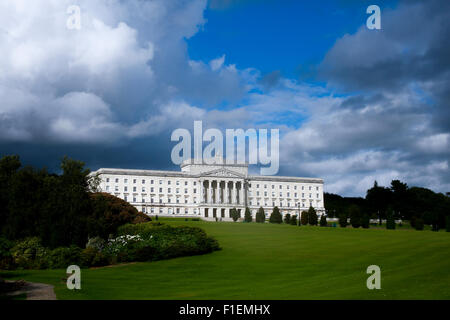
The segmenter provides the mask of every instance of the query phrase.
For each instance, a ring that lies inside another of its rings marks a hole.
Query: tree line
[[[389,222],[397,220],[408,220],[413,227],[423,228],[423,224],[432,226],[432,229],[436,231],[447,226],[450,222],[450,197],[441,193],[436,193],[429,189],[418,187],[410,187],[405,183],[398,180],[392,180],[390,187],[381,186],[375,181],[373,187],[367,190],[365,198],[340,197],[339,195],[326,193],[324,198],[326,213],[328,217],[333,217],[342,219],[349,218],[351,224],[360,225],[368,219],[378,219],[379,223],[383,220]]]
[[[83,162],[70,159],[66,157],[60,162],[61,174],[50,173],[45,169],[36,169],[30,166],[22,166],[19,156],[15,155],[0,158],[0,237],[12,240],[23,239],[29,237],[37,237],[41,239],[43,245],[52,248],[75,245],[84,248],[89,238],[99,236],[106,239],[109,235],[114,233],[120,225],[132,222],[138,219],[147,219],[139,214],[136,209],[124,201],[108,194],[98,193],[98,178],[90,175],[90,170],[86,169]]]

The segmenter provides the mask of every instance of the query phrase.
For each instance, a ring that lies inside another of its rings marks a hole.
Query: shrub
[[[320,220],[320,226],[323,227],[327,227],[327,222],[326,215],[324,214],[322,214]]]
[[[107,255],[104,254],[95,248],[93,247],[88,247],[81,251],[80,256],[80,262],[83,267],[96,267],[105,266],[109,264],[109,259],[108,261]]]
[[[63,247],[57,248],[53,250],[48,253],[48,266],[53,269],[66,268],[71,265],[80,265],[80,260],[81,248],[74,246],[69,247]]]
[[[287,224],[290,224],[291,219],[291,215],[290,214],[286,214],[284,218],[284,222]]]
[[[293,225],[297,225],[297,215],[293,215],[290,220],[290,224]]]
[[[259,223],[265,223],[266,216],[265,215],[264,209],[261,207],[260,207],[257,212],[256,215],[256,222]]]
[[[236,208],[232,208],[230,213],[231,217],[232,218],[235,223],[240,217],[239,213]]]
[[[270,217],[269,221],[270,223],[274,223],[281,224],[282,222],[282,216],[278,208],[279,207],[274,207],[274,209]]]
[[[134,224],[144,223],[149,222],[152,220],[148,216],[142,212],[138,212],[136,216],[132,222]]]
[[[308,211],[308,214],[309,224],[315,226],[318,224],[318,217],[314,208],[311,206]]]
[[[339,215],[339,225],[344,228],[347,227],[348,223],[347,219],[348,219],[346,214],[343,213]]]
[[[28,269],[44,269],[48,267],[47,254],[47,249],[42,246],[40,240],[35,237],[31,238],[27,238],[19,242],[11,249],[11,253],[15,263],[19,268]]]
[[[420,231],[423,230],[424,230],[424,220],[421,218],[416,218],[415,221],[415,229]]]
[[[101,251],[106,247],[107,243],[105,240],[99,237],[89,238],[87,245],[86,243],[86,248],[90,247],[94,248],[99,251]]]
[[[386,228],[392,230],[394,230],[396,226],[395,220],[392,210],[388,211],[387,217]]]
[[[361,213],[360,208],[356,205],[351,205],[349,208],[350,224],[351,224],[353,228],[359,228],[361,225]]]
[[[446,219],[446,232],[450,232],[450,216],[447,216]]]
[[[7,270],[14,269],[14,261],[12,255],[10,251],[14,245],[14,243],[4,238],[0,238],[0,270]]]
[[[307,225],[308,223],[309,218],[308,217],[308,213],[307,211],[303,211],[301,214],[301,224],[303,225]]]
[[[166,225],[157,225],[149,223],[138,225],[126,225],[119,228],[120,240],[113,242],[115,246],[113,251],[117,254],[122,261],[136,261],[137,258],[140,261],[157,260],[175,257],[202,254],[211,252],[220,249],[217,241],[209,236],[201,229],[196,227],[182,226],[173,227]],[[130,238],[137,235],[140,238]],[[141,240],[133,241],[137,239]]]
[[[370,225],[370,218],[368,214],[364,214],[361,221],[361,224],[363,228],[368,229]]]
[[[245,210],[244,222],[252,222],[253,219],[249,208],[247,207]]]

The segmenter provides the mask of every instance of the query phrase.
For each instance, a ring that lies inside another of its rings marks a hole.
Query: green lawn
[[[450,299],[450,233],[408,230],[374,230],[309,227],[299,227],[287,225],[199,222],[172,220],[168,223],[175,225],[187,224],[201,227],[218,240],[223,250],[211,254],[149,263],[139,263],[96,269],[82,270],[82,291],[76,292],[67,290],[63,281],[65,270],[1,272],[2,277],[54,284],[58,299]],[[366,268],[373,264],[381,266],[381,290],[368,290],[366,286]]]

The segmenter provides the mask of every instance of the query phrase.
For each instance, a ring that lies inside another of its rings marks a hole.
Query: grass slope
[[[64,270],[1,272],[2,277],[54,284],[58,299],[450,299],[450,233],[406,230],[373,230],[309,227],[284,225],[200,222],[185,222],[181,220],[170,220],[170,224],[176,225],[187,224],[202,227],[209,234],[217,238],[223,250],[208,255],[188,257],[149,263],[139,263],[96,269],[82,270],[82,291],[76,292],[67,290],[63,281]],[[381,290],[368,290],[366,286],[366,268],[373,263],[381,267]]]

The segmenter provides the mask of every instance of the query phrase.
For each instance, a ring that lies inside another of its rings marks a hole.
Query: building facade
[[[283,216],[288,213],[292,215],[307,210],[311,206],[315,208],[319,215],[324,212],[323,179],[309,178],[248,175],[248,165],[244,164],[228,165],[219,160],[214,164],[197,164],[192,161],[185,161],[181,166],[181,171],[132,170],[124,169],[109,169],[103,168],[93,173],[98,175],[100,179],[100,191],[109,193],[125,200],[141,211],[149,215],[188,216],[197,216],[206,218],[230,220],[230,210],[235,207],[243,217],[245,208],[249,207],[254,218],[259,207],[263,207],[267,218],[276,205],[279,209]]]

